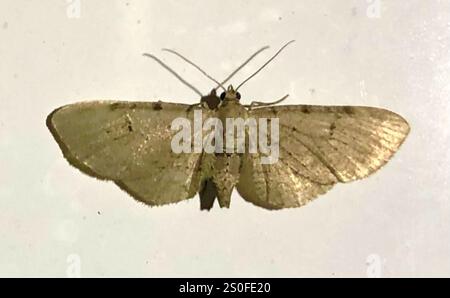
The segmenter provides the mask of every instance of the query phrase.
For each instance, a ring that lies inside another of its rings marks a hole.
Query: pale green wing
[[[155,102],[110,102],[99,101],[73,104],[59,108],[50,114],[47,119],[47,125],[58,143],[66,159],[73,165],[85,173],[98,178],[112,180],[137,199],[151,205],[157,205],[174,202],[193,197],[198,190],[200,183],[196,173],[199,162],[200,153],[187,153],[175,154],[171,148],[172,137],[178,132],[171,129],[172,120],[179,117],[186,117],[192,124],[193,112],[189,105]]]
[[[333,107],[300,105],[302,106],[276,106],[256,109],[249,111],[249,116],[257,118],[278,118],[280,125],[280,157],[278,163],[273,165],[261,165],[258,155],[245,156],[242,166],[241,180],[238,185],[238,190],[245,199],[258,205],[271,209],[300,206],[327,190],[336,182],[347,182],[368,176],[386,163],[403,142],[409,131],[409,125],[402,117],[394,113],[383,109],[367,107]],[[266,189],[265,193],[260,189]]]

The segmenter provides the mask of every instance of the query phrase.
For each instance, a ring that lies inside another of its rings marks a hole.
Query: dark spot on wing
[[[154,102],[152,106],[153,108],[153,110],[161,110],[163,109],[162,106],[161,102]]]
[[[121,104],[122,103],[113,103],[110,105],[110,109],[113,110],[115,110],[119,108]]]
[[[334,132],[334,131],[336,128],[335,122],[331,123],[329,130],[330,128],[330,136],[333,136]]]
[[[131,119],[129,115],[130,114],[126,114],[125,119],[125,123],[126,121],[125,125],[128,131],[129,132],[133,132],[132,120]]]
[[[301,112],[307,114],[311,113],[310,112],[310,108],[307,106],[305,105],[301,107]]]
[[[329,106],[325,106],[324,108],[325,112],[329,113],[333,112],[333,108]]]
[[[352,107],[348,106],[344,106],[343,109],[343,111],[347,114],[352,115],[350,114],[354,114],[354,109]]]
[[[134,109],[136,108],[136,104],[135,103],[125,102],[116,102],[111,104],[110,103],[109,108],[113,111],[114,111],[118,109]]]

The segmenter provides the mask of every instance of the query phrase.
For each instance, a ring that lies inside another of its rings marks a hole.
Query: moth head
[[[221,93],[220,98],[222,101],[225,100],[230,100],[239,101],[241,97],[241,95],[239,92],[235,91],[232,85],[229,85],[227,89],[227,91]]]

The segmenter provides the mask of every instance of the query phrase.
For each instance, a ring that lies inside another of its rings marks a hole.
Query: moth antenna
[[[290,44],[294,42],[295,42],[295,40],[291,40],[283,46],[265,63],[256,71],[241,83],[236,89],[236,91],[243,85],[257,74],[274,59]]]
[[[274,105],[280,103],[285,100],[285,99],[289,97],[289,93],[278,100],[271,102],[264,102],[254,101],[252,102],[248,105],[243,105],[246,107],[251,108],[256,107],[267,106]]]
[[[254,58],[260,53],[265,50],[270,48],[268,47],[270,46],[264,46],[253,54],[242,64],[229,75],[221,84],[223,85],[228,81],[238,72],[245,66]]]
[[[165,51],[173,54],[184,60],[186,62],[194,67],[210,80],[214,81],[217,85],[216,90],[219,86],[220,87],[225,91],[226,91],[226,88],[219,82],[211,76],[208,74],[206,72],[193,62],[188,59],[179,53],[174,50],[170,49],[163,48],[162,51]]]
[[[180,81],[187,86],[201,97],[203,96],[201,92],[196,88],[185,80],[178,74],[172,69],[162,61],[160,59],[153,55],[151,54],[145,53],[142,55],[153,59],[157,62],[172,74]]]

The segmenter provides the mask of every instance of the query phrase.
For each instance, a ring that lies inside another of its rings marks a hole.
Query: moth
[[[238,89],[277,56],[291,41],[285,45],[261,67],[235,89],[231,85],[225,89],[224,85],[236,72],[267,47],[262,48],[248,59],[222,82],[216,81],[195,64],[175,51],[166,50],[183,58],[219,85],[205,97],[155,56],[144,54],[160,63],[201,96],[200,104],[192,105],[157,101],[151,102],[97,101],[76,103],[58,108],[49,115],[46,122],[49,129],[69,163],[88,175],[105,180],[111,180],[135,199],[151,206],[156,206],[174,203],[192,198],[199,192],[201,210],[210,210],[217,198],[220,207],[230,207],[231,193],[235,187],[243,199],[258,206],[271,210],[302,206],[330,189],[337,183],[345,183],[369,176],[383,166],[399,148],[410,131],[407,121],[399,115],[381,108],[353,106],[277,105],[281,100],[271,103],[253,102],[248,105],[241,104]],[[184,117],[193,123],[194,110],[201,110],[203,115],[220,119],[239,116],[245,119],[279,118],[279,160],[271,164],[261,163],[263,153],[208,153],[204,152],[174,153],[170,143],[176,132],[170,127],[174,118]],[[224,89],[219,97],[215,92],[219,87]]]

